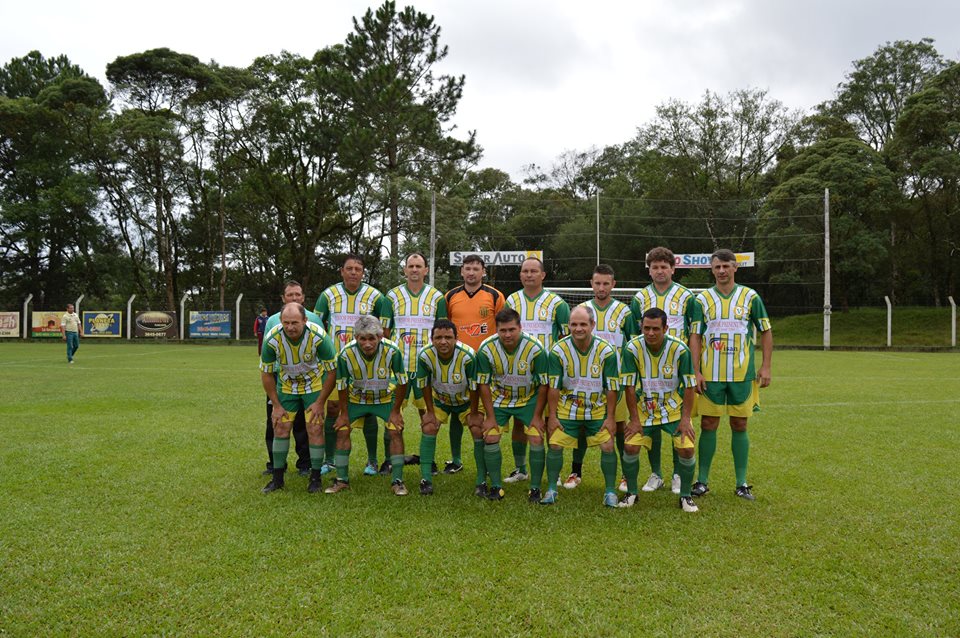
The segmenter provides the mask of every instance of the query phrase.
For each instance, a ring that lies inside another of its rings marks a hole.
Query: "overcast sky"
[[[476,130],[485,154],[480,166],[495,166],[521,179],[523,166],[534,163],[548,168],[561,152],[624,142],[652,117],[655,107],[671,97],[694,102],[708,89],[721,93],[740,88],[762,88],[791,108],[806,110],[831,96],[854,60],[865,57],[886,41],[933,37],[938,50],[949,59],[960,60],[960,4],[957,0],[871,1],[676,0],[607,2],[525,0],[419,1],[413,6],[435,16],[450,54],[441,67],[444,72],[466,76],[465,92],[455,121],[461,130]],[[341,42],[352,28],[351,17],[361,15],[371,3],[352,0],[295,2],[115,1],[104,2],[0,0],[0,64],[35,49],[48,58],[62,53],[103,82],[105,65],[119,56],[164,46],[225,65],[248,66],[256,56],[288,50],[306,56],[325,46]]]

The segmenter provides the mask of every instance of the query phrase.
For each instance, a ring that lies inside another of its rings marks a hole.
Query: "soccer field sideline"
[[[438,477],[435,497],[393,497],[385,480],[357,478],[352,494],[307,495],[306,480],[293,476],[283,494],[261,496],[263,401],[252,348],[142,345],[132,353],[83,342],[75,365],[65,365],[61,348],[9,344],[0,348],[2,448],[0,478],[0,630],[12,635],[204,633],[227,635],[298,633],[378,635],[577,634],[832,635],[955,635],[960,629],[955,594],[959,495],[950,459],[960,454],[955,405],[960,399],[960,358],[947,354],[878,357],[872,353],[777,352],[773,386],[763,394],[763,410],[751,424],[751,479],[759,501],[746,504],[733,496],[728,429],[722,428],[711,493],[701,499],[701,513],[684,516],[667,491],[644,496],[632,510],[604,511],[597,453],[587,455],[585,485],[562,493],[555,508],[540,508],[524,503],[525,485],[509,486],[504,503],[479,502],[470,495],[472,458],[460,475]],[[414,415],[408,419],[407,445],[419,439]],[[417,468],[406,468],[408,484],[419,478]],[[359,472],[357,436],[351,472]],[[449,451],[442,431],[438,460]],[[895,406],[923,406],[912,414]]]

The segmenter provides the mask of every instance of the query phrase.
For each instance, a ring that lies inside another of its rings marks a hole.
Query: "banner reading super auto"
[[[455,251],[450,253],[450,265],[457,266],[463,264],[463,257],[475,254],[483,258],[486,266],[505,265],[509,265],[520,266],[524,260],[531,257],[543,260],[543,250],[530,250],[528,251]]]
[[[231,338],[232,314],[230,311],[190,311],[189,320],[189,338]]]

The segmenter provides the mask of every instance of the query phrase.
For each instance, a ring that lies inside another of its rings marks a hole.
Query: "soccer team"
[[[335,494],[350,489],[351,430],[362,429],[367,453],[364,475],[390,474],[392,493],[405,496],[404,463],[420,464],[420,494],[434,494],[435,454],[440,427],[447,425],[452,458],[441,471],[449,475],[463,470],[462,431],[471,432],[476,470],[475,495],[494,501],[505,498],[505,484],[529,481],[528,500],[545,506],[558,502],[559,486],[572,490],[580,485],[587,448],[599,446],[606,507],[633,507],[640,491],[651,492],[664,486],[660,455],[664,431],[670,435],[673,449],[671,488],[685,513],[699,510],[693,499],[707,493],[721,415],[730,417],[737,497],[754,500],[746,475],[749,446],[747,419],[759,406],[759,388],[770,384],[773,342],[769,317],[757,292],[736,283],[737,255],[722,248],[710,257],[715,285],[697,295],[672,280],[676,261],[671,250],[659,246],[646,254],[652,283],[637,293],[628,306],[612,297],[614,269],[598,264],[590,280],[594,297],[571,310],[563,299],[543,287],[546,272],[540,259],[527,258],[519,269],[522,289],[507,297],[484,282],[485,264],[478,254],[465,257],[461,270],[463,283],[444,294],[425,282],[426,260],[419,252],[409,255],[404,262],[405,283],[383,294],[363,282],[364,263],[356,254],[347,256],[340,271],[343,281],[321,292],[313,312],[304,308],[302,287],[292,280],[285,285],[282,311],[268,318],[260,358],[261,379],[267,398],[268,493],[283,488],[292,433],[301,474],[309,477],[308,492],[321,491],[324,474],[336,473],[325,493]],[[418,455],[405,455],[403,408],[411,401],[419,413],[421,434]],[[509,432],[515,468],[504,476],[500,438]],[[641,448],[646,450],[652,473],[641,488],[638,480]],[[383,423],[384,463],[378,466],[378,424]],[[572,451],[572,467],[565,480],[560,477],[567,448]],[[702,425],[698,441],[691,420],[699,414]],[[754,352],[758,340],[763,357],[758,366]]]

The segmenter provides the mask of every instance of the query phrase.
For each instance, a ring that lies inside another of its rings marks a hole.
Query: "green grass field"
[[[709,494],[699,500],[699,514],[683,514],[668,491],[642,495],[638,506],[628,510],[603,509],[598,453],[588,454],[585,483],[550,508],[525,503],[525,486],[511,486],[503,503],[482,502],[471,495],[473,463],[465,437],[465,472],[437,477],[435,497],[416,495],[417,469],[405,469],[413,494],[402,499],[389,494],[387,478],[361,478],[362,437],[355,433],[351,493],[307,495],[305,479],[289,475],[285,491],[263,497],[263,403],[253,346],[101,345],[84,340],[75,364],[67,367],[62,344],[1,344],[0,353],[0,636],[92,635],[673,636],[952,636],[959,635],[960,484],[956,469],[960,453],[960,356],[954,353],[776,352],[773,385],[762,395],[763,409],[751,422],[750,480],[759,499],[752,504],[734,498],[728,429],[722,429]],[[416,426],[407,429],[408,451],[416,451]],[[437,459],[447,459],[446,432]]]

